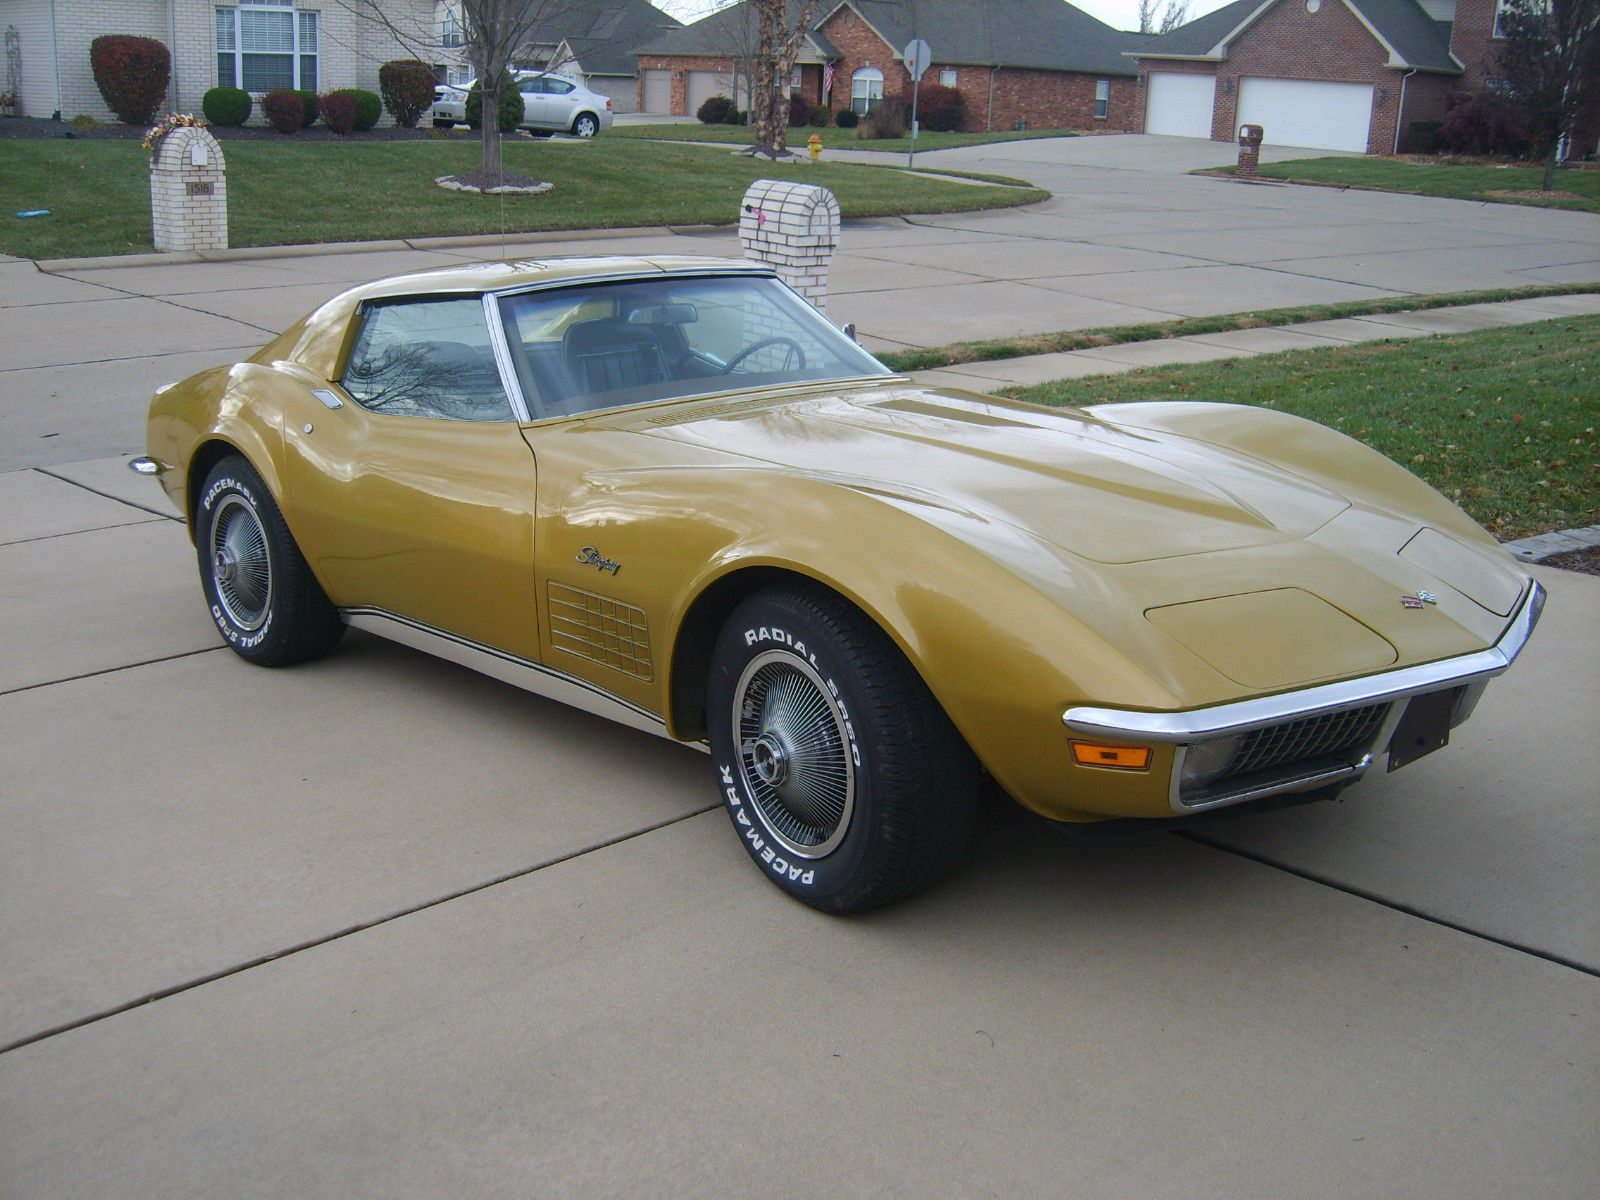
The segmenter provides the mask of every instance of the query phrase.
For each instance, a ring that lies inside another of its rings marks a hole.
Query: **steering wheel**
[[[760,350],[776,345],[786,345],[791,353],[785,355],[783,367],[787,369],[792,359],[797,361],[798,367],[803,369],[807,364],[802,347],[794,340],[784,336],[774,336],[758,340],[741,349],[721,369],[722,374],[729,374],[745,359]]]

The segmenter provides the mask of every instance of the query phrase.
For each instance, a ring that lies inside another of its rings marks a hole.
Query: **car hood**
[[[1148,432],[1112,424],[1081,410],[1050,411],[996,404],[968,394],[907,387],[890,387],[771,404],[722,402],[655,414],[638,431],[880,493],[886,492],[1007,525],[1082,558],[1107,564],[1130,563],[1303,539],[1350,507],[1349,499],[1254,457],[1172,434]]]

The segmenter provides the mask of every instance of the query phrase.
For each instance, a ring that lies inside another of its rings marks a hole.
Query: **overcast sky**
[[[1074,6],[1094,16],[1114,28],[1132,30],[1138,27],[1138,0],[1071,0]],[[730,0],[652,0],[655,6],[687,23],[696,20],[726,5]],[[1190,19],[1220,8],[1232,0],[1191,0],[1188,11]],[[932,48],[937,58],[942,48],[936,46]]]

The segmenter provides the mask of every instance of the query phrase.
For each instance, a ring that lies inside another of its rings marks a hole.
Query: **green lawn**
[[[707,125],[694,122],[681,124],[651,124],[614,127],[607,135],[641,140],[713,142],[748,147],[753,141],[751,130],[742,126]],[[824,149],[870,150],[904,154],[911,149],[910,137],[880,140],[857,138],[855,129],[830,128],[790,128],[787,139],[790,150],[804,154],[811,134],[819,134]],[[1077,130],[1035,130],[1016,132],[1010,130],[972,133],[919,132],[916,144],[917,152],[1019,140],[1080,136]]]
[[[1581,317],[1460,335],[1295,352],[1073,380],[1007,392],[1038,403],[1068,405],[1181,398],[1261,405],[1302,415],[1355,436],[1415,472],[1460,505],[1501,540],[1600,522],[1600,317]]]
[[[1260,174],[1265,177],[1303,183],[1578,210],[1600,213],[1600,170],[1569,168],[1557,172],[1554,193],[1542,194],[1538,191],[1543,179],[1543,166],[1506,166],[1407,161],[1379,158],[1325,157],[1260,165]],[[1225,168],[1207,173],[1232,174],[1232,168]]]
[[[993,187],[857,164],[775,164],[710,148],[636,141],[607,135],[590,142],[507,140],[504,150],[505,170],[555,182],[555,191],[540,197],[484,197],[447,191],[434,185],[434,177],[477,169],[479,144],[464,137],[389,143],[264,141],[225,141],[231,245],[252,246],[529,231],[732,223],[745,188],[756,178],[790,179],[824,185],[835,193],[846,218],[1015,206],[1044,199],[1049,194],[1033,188]],[[136,142],[98,139],[15,140],[0,143],[0,252],[31,258],[96,256],[152,250],[146,155]],[[22,220],[12,213],[47,208],[51,216]]]

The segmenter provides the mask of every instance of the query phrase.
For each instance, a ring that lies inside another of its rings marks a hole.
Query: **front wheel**
[[[201,490],[196,515],[195,539],[202,586],[215,624],[231,648],[247,661],[266,666],[279,666],[321,657],[339,641],[345,627],[300,552],[276,504],[256,471],[241,456],[231,455],[214,466]]]
[[[707,700],[709,739],[723,799],[741,843],[770,881],[820,911],[843,914],[873,909],[919,891],[956,860],[970,837],[977,806],[979,771],[974,756],[900,650],[875,624],[837,595],[814,585],[770,587],[748,598],[731,615],[714,648]]]
[[[597,119],[591,114],[585,113],[579,115],[575,120],[572,127],[572,133],[579,138],[593,138],[599,131]]]

